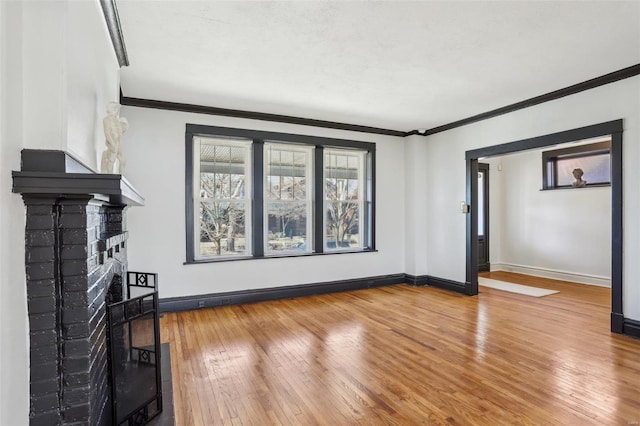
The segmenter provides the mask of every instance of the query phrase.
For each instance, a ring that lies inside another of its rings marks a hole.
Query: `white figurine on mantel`
[[[103,120],[103,124],[106,141],[106,148],[102,154],[101,169],[101,173],[114,173],[114,168],[115,160],[118,159],[118,173],[124,175],[126,164],[121,145],[121,141],[122,135],[128,130],[128,122],[126,118],[119,116],[120,106],[117,102],[109,102],[107,106],[107,115]]]

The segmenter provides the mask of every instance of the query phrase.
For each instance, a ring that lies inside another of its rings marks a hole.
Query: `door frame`
[[[466,220],[466,272],[465,293],[469,295],[478,295],[478,279],[477,275],[478,259],[478,241],[477,236],[478,218],[474,208],[477,204],[478,194],[478,159],[545,147],[562,143],[577,141],[602,136],[611,136],[611,188],[612,218],[611,223],[612,229],[611,262],[611,331],[617,333],[623,333],[625,322],[622,309],[623,301],[622,289],[623,285],[623,167],[622,157],[623,119],[611,121],[565,131],[472,150],[466,151],[465,155],[466,163],[466,202],[470,207]]]

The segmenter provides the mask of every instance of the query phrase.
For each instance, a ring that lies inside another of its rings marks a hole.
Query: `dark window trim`
[[[375,159],[376,143],[305,135],[192,124],[187,123],[185,135],[185,199],[186,231],[186,264],[194,264],[236,261],[252,259],[264,259],[350,253],[375,252]],[[211,137],[222,136],[252,139],[252,169],[253,173],[252,228],[253,255],[227,257],[200,259],[195,259],[195,235],[193,185],[193,140],[195,136]],[[314,204],[312,215],[314,220],[313,241],[314,253],[302,253],[264,254],[264,202],[263,197],[264,163],[264,145],[266,141],[280,143],[293,143],[313,146],[315,154],[313,159],[314,167]],[[367,159],[365,179],[370,187],[370,198],[364,201],[370,205],[363,213],[367,227],[362,249],[353,250],[324,250],[324,240],[323,165],[325,148],[357,149],[367,151]]]
[[[558,159],[584,158],[586,157],[611,153],[611,140],[606,141],[569,147],[560,149],[545,151],[542,152],[542,190],[551,190],[573,188],[571,185],[557,185],[557,172],[556,163]],[[587,183],[584,187],[594,187],[611,186],[610,180],[606,182]],[[548,166],[551,162],[554,166],[553,167],[554,176],[552,181],[550,179]],[[550,181],[553,185],[548,185]]]

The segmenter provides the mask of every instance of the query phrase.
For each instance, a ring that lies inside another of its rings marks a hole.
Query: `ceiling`
[[[509,1],[424,1],[416,2],[322,1],[260,2],[238,1],[158,1],[116,0],[130,65],[120,72],[124,96],[285,115],[406,131],[432,128],[524,100],[640,63],[640,1]]]

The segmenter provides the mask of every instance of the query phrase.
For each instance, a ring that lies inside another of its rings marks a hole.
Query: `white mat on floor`
[[[542,297],[560,292],[558,291],[540,288],[516,284],[482,277],[478,277],[478,282],[481,287],[482,286],[504,291],[535,297]]]

